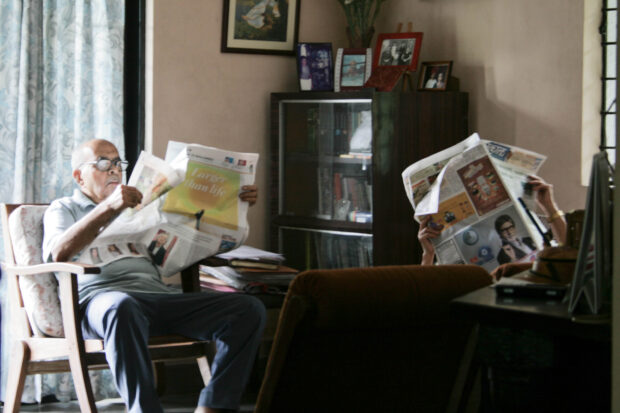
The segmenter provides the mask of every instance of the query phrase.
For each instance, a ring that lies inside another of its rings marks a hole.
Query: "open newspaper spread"
[[[532,193],[524,187],[527,175],[535,175],[547,157],[513,146],[481,139],[476,133],[460,143],[406,167],[402,174],[405,190],[415,212],[415,217],[419,222],[425,215],[431,215],[431,225],[441,229],[440,236],[432,240],[439,264],[470,263],[480,265],[489,271],[506,262],[534,261],[536,251],[543,246],[543,238],[536,226],[544,228],[532,212],[533,222],[517,199],[521,198],[533,213],[536,208]]]
[[[188,144],[171,141],[167,148],[166,161],[142,151],[128,183],[140,190],[143,195],[142,203],[136,207],[124,210],[85,250],[79,260],[89,264],[102,265],[121,258],[141,256],[149,257],[157,266],[163,276],[169,276],[206,257],[238,247],[246,240],[249,230],[247,219],[248,203],[238,200],[242,186],[254,184],[258,154],[233,152],[196,144]]]

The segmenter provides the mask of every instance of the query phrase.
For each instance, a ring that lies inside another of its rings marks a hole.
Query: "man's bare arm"
[[[140,203],[143,195],[134,187],[119,185],[112,194],[102,202],[97,205],[93,210],[66,230],[58,239],[51,252],[52,260],[61,262],[69,260],[85,247],[91,243],[101,231],[106,226],[123,210],[128,207],[134,207]]]
[[[566,241],[567,225],[563,212],[559,209],[555,201],[553,191],[553,185],[548,183],[538,176],[530,175],[528,178],[528,182],[532,184],[532,188],[535,193],[535,198],[538,205],[547,216],[549,221],[554,238],[559,244],[565,244]]]

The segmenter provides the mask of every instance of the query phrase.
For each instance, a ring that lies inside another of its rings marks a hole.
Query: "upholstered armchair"
[[[464,383],[468,366],[465,354],[472,326],[449,315],[449,303],[453,298],[490,284],[493,280],[483,268],[469,265],[433,266],[410,265],[330,270],[315,270],[302,273],[292,282],[283,306],[256,406],[255,413],[280,412],[441,412],[457,409],[461,404],[459,382]]]
[[[2,266],[3,276],[8,278],[8,296],[11,318],[3,321],[10,323],[12,349],[3,412],[18,412],[26,375],[71,371],[81,412],[97,412],[88,373],[89,369],[107,368],[102,340],[83,340],[78,318],[77,279],[83,273],[98,273],[100,268],[72,263],[42,263],[41,251],[43,227],[42,220],[46,205],[14,205],[0,204],[5,248],[5,261]],[[191,340],[180,336],[153,337],[150,341],[151,357],[155,363],[171,360],[196,359],[206,386],[210,378],[210,371],[206,356],[210,351],[208,343]],[[194,265],[182,273],[184,290],[191,290],[198,286],[198,271]],[[164,371],[156,367],[156,372]]]

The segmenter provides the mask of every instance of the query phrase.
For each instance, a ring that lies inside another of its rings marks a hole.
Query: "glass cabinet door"
[[[286,227],[279,227],[279,234],[280,243],[279,248],[286,258],[288,264],[298,269],[303,270],[315,268],[334,268],[367,267],[373,265],[372,256],[372,235],[352,232],[339,232]]]
[[[371,99],[309,100],[282,100],[279,104],[280,123],[279,128],[279,215],[283,216],[313,218],[324,220],[372,223],[372,130]]]

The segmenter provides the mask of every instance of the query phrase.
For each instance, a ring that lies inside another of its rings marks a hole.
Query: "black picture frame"
[[[294,55],[298,36],[300,0],[223,0],[223,9],[221,52],[231,53]]]
[[[332,43],[298,43],[296,47],[297,63],[300,91],[333,91],[334,78],[332,48]]]

